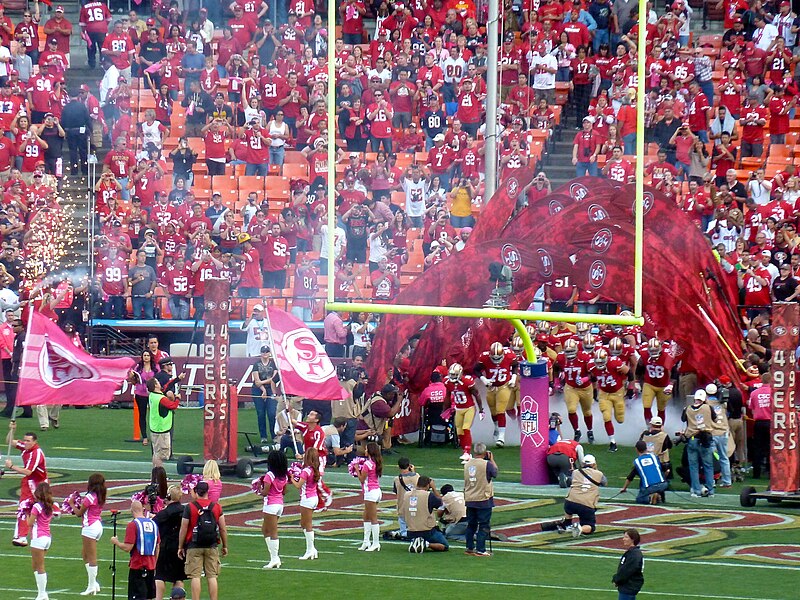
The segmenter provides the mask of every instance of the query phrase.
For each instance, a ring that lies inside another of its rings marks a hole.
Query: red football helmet
[[[582,339],[582,347],[585,352],[593,352],[595,345],[595,337],[590,333],[586,333]]]
[[[596,367],[600,369],[604,369],[607,365],[608,359],[608,354],[606,350],[601,348],[597,350],[594,354],[594,363]]]
[[[657,338],[652,338],[648,341],[647,350],[650,357],[656,360],[660,355],[662,351],[662,345],[661,341]]]
[[[501,342],[493,342],[490,347],[489,353],[491,361],[495,364],[498,364],[502,362],[504,354],[504,348]]]
[[[567,359],[572,360],[576,357],[579,349],[577,341],[571,338],[567,339],[564,345],[564,354]]]
[[[623,350],[623,343],[621,339],[617,337],[613,337],[609,342],[608,349],[610,356],[620,356]]]

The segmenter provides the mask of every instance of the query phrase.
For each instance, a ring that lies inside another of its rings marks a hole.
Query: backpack
[[[218,525],[217,518],[213,511],[215,503],[211,502],[205,509],[197,502],[191,503],[195,507],[197,514],[197,519],[196,524],[192,532],[192,543],[195,547],[206,548],[210,548],[214,546],[218,543],[218,533],[219,529]]]

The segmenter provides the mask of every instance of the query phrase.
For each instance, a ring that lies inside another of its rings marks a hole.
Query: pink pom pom
[[[255,494],[259,496],[263,496],[264,488],[264,477],[262,476],[255,479],[251,482],[251,489]]]
[[[30,514],[33,507],[34,503],[33,499],[27,499],[20,502],[18,507],[17,514],[17,519],[23,519],[27,518]]]
[[[131,501],[137,501],[143,504],[147,504],[147,495],[146,495],[144,490],[134,493],[131,497]]]
[[[196,474],[187,474],[181,482],[181,489],[184,494],[188,494],[193,491],[199,482],[202,481],[202,475]]]
[[[294,479],[299,479],[302,468],[302,464],[298,462],[293,462],[288,469],[288,475]]]
[[[351,461],[348,467],[348,470],[351,476],[358,478],[359,470],[363,465],[367,459],[364,457],[357,457]]]
[[[161,497],[156,497],[155,504],[151,508],[151,510],[152,514],[156,514],[162,510],[164,509],[164,501]]]
[[[62,504],[61,509],[61,513],[65,515],[75,515],[73,505],[76,507],[80,506],[82,502],[82,496],[80,492],[75,491],[70,494],[65,500]]]

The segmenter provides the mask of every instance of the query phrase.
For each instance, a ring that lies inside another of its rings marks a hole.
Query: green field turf
[[[379,554],[367,554],[355,550],[361,540],[361,504],[357,483],[344,469],[330,469],[325,477],[336,493],[333,508],[315,519],[320,559],[309,563],[297,560],[304,550],[294,490],[287,494],[287,510],[280,523],[282,567],[279,571],[262,571],[268,555],[260,530],[260,500],[249,491],[249,481],[226,479],[223,504],[231,527],[231,555],[225,559],[220,581],[221,599],[303,598],[311,588],[350,598],[407,598],[414,594],[458,594],[466,598],[496,596],[507,598],[617,598],[610,580],[621,552],[621,531],[633,525],[642,532],[646,559],[644,598],[799,599],[800,563],[800,513],[786,505],[760,504],[748,512],[738,505],[738,486],[711,501],[692,501],[684,485],[677,483],[666,507],[635,506],[633,494],[623,494],[602,504],[597,535],[576,539],[539,532],[538,522],[560,516],[563,490],[550,486],[531,488],[519,485],[519,450],[507,447],[495,453],[501,472],[497,486],[493,530],[510,538],[508,542],[494,542],[495,556],[484,560],[463,555],[463,544],[455,543],[446,555],[410,555],[405,543],[385,542]],[[61,429],[41,433],[41,442],[49,461],[53,486],[59,500],[75,489],[81,489],[89,472],[104,470],[111,489],[107,506],[124,510],[132,493],[139,490],[149,473],[149,449],[123,440],[131,437],[131,410],[64,410]],[[0,482],[0,551],[3,567],[0,582],[0,600],[35,598],[35,589],[28,552],[10,545],[19,478],[7,474]],[[63,516],[54,526],[53,545],[47,559],[50,599],[77,598],[87,579],[80,558],[80,532],[76,518]],[[431,475],[438,484],[460,479],[461,469],[454,449],[403,447],[419,471]],[[630,468],[631,449],[612,454],[600,445],[591,448],[611,482],[603,497],[614,497]],[[174,455],[201,454],[201,411],[179,413]],[[386,457],[381,521],[384,531],[397,527],[393,498],[389,492],[396,456]],[[111,526],[108,522],[100,544],[102,597],[110,597]],[[126,557],[118,555],[117,597],[126,598]],[[239,429],[253,429],[254,411],[242,412]],[[19,432],[38,428],[36,420],[19,420]],[[128,517],[120,514],[120,534]],[[180,479],[170,465],[171,478]]]

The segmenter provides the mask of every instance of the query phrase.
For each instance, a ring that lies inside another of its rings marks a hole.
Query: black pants
[[[149,397],[145,396],[133,395],[139,412],[138,416],[139,426],[142,438],[148,438],[147,419],[147,412],[149,401]]]
[[[346,351],[346,347],[344,344],[340,344],[325,342],[325,351],[329,357],[337,358],[341,358],[345,357]]]
[[[581,126],[583,117],[588,113],[592,84],[574,84],[574,99],[576,111],[576,128]]]
[[[554,476],[553,480],[558,481],[559,475],[563,473],[565,476],[569,477],[572,471],[572,464],[569,457],[562,453],[555,453],[553,454],[548,454],[546,460],[551,472]]]
[[[770,444],[770,420],[756,420],[754,426],[752,444],[752,454],[751,458],[753,473],[753,477],[759,478],[763,467],[769,468]]]
[[[155,580],[155,574],[153,570],[145,569],[130,569],[128,580],[128,600],[150,600],[156,597]]]
[[[69,166],[69,171],[71,175],[86,174],[88,169],[87,163],[88,155],[88,140],[89,132],[85,130],[82,134],[79,128],[71,128],[66,130],[66,136],[69,152],[70,161]]]
[[[96,58],[99,54],[106,37],[106,33],[100,32],[87,32],[88,35],[91,41],[91,45],[87,48],[88,64],[90,68],[95,68],[96,64]]]
[[[17,383],[15,379],[12,375],[12,362],[11,358],[4,358],[2,361],[2,371],[6,396],[7,400],[6,405],[2,413],[5,416],[10,417],[14,416]]]

